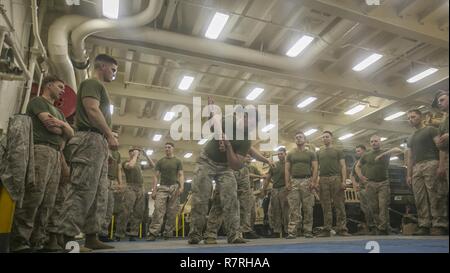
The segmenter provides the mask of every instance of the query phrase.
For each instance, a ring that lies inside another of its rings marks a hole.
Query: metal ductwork
[[[236,61],[264,67],[274,68],[283,71],[295,71],[309,66],[315,62],[328,45],[345,35],[356,23],[346,20],[341,19],[333,28],[321,37],[321,39],[316,39],[311,46],[304,51],[299,57],[292,58],[281,55],[277,55],[256,50],[232,45],[217,41],[190,36],[182,34],[149,28],[134,29],[133,31],[127,31],[102,33],[99,37],[110,39],[130,41],[137,41],[181,50],[228,60]]]
[[[86,63],[88,59],[85,52],[84,40],[90,35],[102,31],[126,27],[138,27],[152,22],[159,14],[164,2],[163,0],[150,0],[146,9],[142,13],[119,20],[101,19],[94,19],[77,15],[71,15],[63,16],[54,21],[50,27],[49,31],[48,46],[48,50],[50,54],[50,58],[55,67],[57,75],[76,91],[77,85],[75,74],[74,67],[69,56],[68,42],[71,35],[74,55],[74,59],[78,67],[88,67]],[[85,73],[81,73],[81,77],[85,77]]]
[[[96,33],[104,31],[128,28],[132,28],[142,26],[150,23],[159,15],[165,0],[150,0],[148,5],[145,10],[136,15],[117,20],[105,19],[92,19],[83,23],[74,29],[71,35],[72,47],[72,60],[76,69],[80,70],[80,81],[86,78],[86,70],[89,65],[89,59],[85,49],[85,39],[89,36]]]

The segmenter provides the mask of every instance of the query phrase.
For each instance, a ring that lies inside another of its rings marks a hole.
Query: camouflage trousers
[[[250,220],[251,220],[252,195],[250,187],[248,167],[244,167],[240,170],[234,172],[235,177],[237,182],[237,196],[239,204],[240,229],[240,233],[252,232],[251,224]],[[212,238],[217,238],[218,231],[223,221],[223,212],[221,207],[220,192],[217,188],[214,192],[212,206],[208,218],[206,232],[205,236]]]
[[[179,202],[179,196],[178,192],[179,186],[178,184],[167,186],[169,185],[160,185],[157,190],[151,224],[149,228],[149,233],[154,236],[157,237],[161,231],[163,220],[166,219],[164,227],[163,235],[170,238],[173,234],[176,218],[178,212]]]
[[[369,180],[366,187],[366,193],[370,211],[371,211],[373,216],[374,224],[378,230],[383,231],[389,231],[390,228],[389,219],[390,192],[390,185],[388,180],[379,182],[375,182]]]
[[[138,185],[128,184],[126,189],[123,195],[123,208],[122,212],[117,215],[116,230],[116,236],[120,238],[125,237],[127,225],[129,224],[130,228],[128,235],[131,236],[139,236],[140,225],[142,222],[144,215],[145,202],[143,187],[142,185]]]
[[[358,193],[358,197],[360,201],[360,208],[364,215],[366,224],[369,229],[371,229],[375,227],[372,210],[371,209],[369,205],[368,197],[367,192],[367,185],[360,184],[360,190]]]
[[[35,171],[35,182],[25,185],[25,193],[22,206],[15,209],[11,236],[10,249],[13,251],[22,246],[26,245],[41,246],[46,238],[45,232],[50,216],[50,214],[54,206],[57,193],[61,169],[61,153],[50,147],[45,145],[34,145]]]
[[[332,208],[332,204],[334,205],[336,212],[336,220],[337,232],[347,231],[346,222],[345,199],[345,195],[344,191],[341,186],[342,184],[341,177],[337,176],[332,176],[328,177],[320,177],[319,187],[320,189],[320,201],[323,212],[324,224],[324,230],[331,230],[333,221]]]
[[[284,186],[279,188],[273,188],[271,194],[270,202],[269,207],[269,222],[271,229],[272,227],[273,232],[277,233],[288,232],[289,218],[289,205],[287,197],[288,193]]]
[[[216,186],[220,200],[215,203],[220,202],[221,206],[218,207],[221,209],[229,242],[241,236],[239,229],[240,227],[239,204],[237,197],[237,183],[233,171],[229,168],[227,163],[217,163],[210,159],[202,152],[197,162],[193,177],[192,190],[191,226],[190,227],[189,238],[203,239],[202,233],[205,227],[206,217],[208,213],[208,205],[212,190],[212,181],[216,180]]]
[[[110,187],[108,188],[108,192],[107,197],[108,195],[107,202],[106,207],[107,207],[105,216],[102,224],[101,231],[101,235],[106,236],[108,236],[109,232],[109,226],[111,223],[112,218],[114,210],[114,193],[111,186],[112,186],[113,182],[114,181],[110,180]]]
[[[434,227],[439,227],[448,228],[448,214],[447,209],[448,205],[447,200],[448,188],[445,179],[439,178],[437,176],[438,160],[430,160],[416,163],[413,169],[412,185],[418,216],[419,227],[429,228]]]
[[[296,236],[298,230],[302,223],[304,233],[312,233],[313,219],[313,208],[315,199],[313,194],[310,189],[310,178],[299,179],[295,178],[291,178],[292,184],[291,189],[292,190],[288,191],[287,197],[289,205],[289,215],[288,234]],[[301,216],[303,211],[303,217]]]
[[[59,222],[61,219],[62,210],[65,199],[67,197],[68,191],[70,184],[70,177],[61,177],[55,202],[55,205],[51,213],[51,214],[47,228],[47,232],[57,234],[59,231],[59,227],[61,223]]]
[[[107,176],[108,164],[108,145],[106,140],[102,135],[92,132],[77,131],[75,135],[68,143],[66,149],[69,149],[69,160],[71,164],[71,173],[70,184],[66,200],[63,206],[60,224],[59,233],[69,236],[75,236],[82,232],[86,234],[95,234],[101,232],[101,227],[106,211],[108,180]]]

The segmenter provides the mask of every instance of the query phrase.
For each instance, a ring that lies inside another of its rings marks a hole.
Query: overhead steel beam
[[[416,20],[406,17],[402,18],[397,15],[395,10],[391,10],[391,14],[385,10],[381,9],[376,9],[369,15],[362,13],[359,8],[355,1],[344,0],[346,1],[324,0],[296,0],[297,3],[302,4],[308,7],[338,16],[357,22],[363,23],[388,32],[422,41],[442,47],[449,50],[449,34],[445,31],[441,31],[437,25],[433,27],[430,25],[422,25]]]

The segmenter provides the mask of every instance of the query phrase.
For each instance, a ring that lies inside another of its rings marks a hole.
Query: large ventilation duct
[[[142,28],[131,31],[127,31],[102,33],[99,37],[118,40],[138,41],[152,44],[181,50],[209,56],[251,64],[263,67],[273,68],[284,71],[295,71],[309,66],[314,63],[329,45],[343,36],[352,29],[355,23],[350,21],[341,19],[331,30],[318,39],[298,57],[292,58],[286,56],[267,53],[251,49],[228,44],[212,40],[201,38],[150,28]]]
[[[48,49],[52,63],[54,64],[57,75],[77,92],[77,84],[73,65],[69,56],[68,42],[71,34],[74,38],[72,39],[75,65],[81,67],[86,66],[87,58],[85,51],[84,40],[90,35],[102,31],[126,27],[138,27],[149,23],[155,19],[159,13],[163,4],[164,0],[150,0],[147,7],[142,13],[119,20],[101,19],[94,19],[77,15],[69,15],[61,17],[54,21],[49,30]],[[87,74],[82,73],[83,77]]]
[[[83,77],[79,80],[86,78],[86,69],[90,63],[85,49],[85,39],[91,35],[99,32],[111,30],[116,30],[120,31],[124,28],[130,28],[139,27],[151,23],[159,14],[162,8],[164,1],[162,0],[150,0],[148,5],[145,10],[136,15],[117,20],[105,19],[93,19],[85,22],[74,29],[71,35],[72,47],[73,52],[72,59],[76,69],[81,70],[80,76]]]

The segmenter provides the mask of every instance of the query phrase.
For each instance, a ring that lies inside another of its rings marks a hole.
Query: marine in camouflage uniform
[[[361,157],[364,153],[366,151],[366,147],[363,145],[358,145],[355,150],[356,156],[356,160],[353,165],[350,175],[352,181],[353,187],[358,194],[359,199],[360,203],[360,208],[364,215],[365,223],[365,228],[359,231],[358,230],[358,235],[375,234],[376,228],[373,219],[373,215],[368,202],[367,191],[366,187],[368,182],[361,182],[360,178],[356,172],[356,166]],[[362,166],[361,170],[361,174],[365,175],[364,169]]]
[[[313,209],[315,198],[313,192],[317,178],[318,168],[317,158],[314,151],[307,150],[305,146],[306,142],[306,138],[303,132],[296,132],[295,139],[297,147],[289,153],[286,159],[285,174],[286,188],[288,192],[287,198],[289,203],[289,217],[288,234],[287,239],[292,239],[297,237],[297,231],[301,225],[304,233],[302,234],[307,238],[312,238],[313,214]]]
[[[212,182],[215,181],[220,197],[221,206],[216,208],[222,210],[222,214],[224,218],[224,226],[228,239],[228,243],[245,243],[240,232],[240,227],[239,204],[237,197],[237,182],[233,170],[238,170],[243,167],[243,159],[251,149],[251,140],[248,139],[248,133],[255,128],[254,119],[251,122],[248,113],[244,113],[244,118],[238,120],[233,116],[233,135],[225,138],[230,140],[223,141],[215,138],[208,142],[198,158],[194,173],[192,188],[192,203],[190,228],[188,244],[198,244],[203,238],[203,231],[205,227],[205,220],[208,213],[208,202],[210,198],[212,190]],[[220,115],[216,115],[211,118],[215,128],[225,128],[225,120],[220,121]],[[241,128],[244,128],[244,139],[238,139],[236,135],[243,132]],[[221,137],[225,130],[215,131],[215,135]],[[211,213],[217,213],[213,211]]]
[[[143,220],[145,205],[144,203],[145,199],[143,185],[143,181],[142,168],[139,159],[141,151],[146,156],[145,152],[134,148],[129,150],[129,160],[122,163],[122,168],[124,171],[126,179],[126,189],[124,193],[124,204],[123,213],[119,214],[117,218],[116,233],[116,237],[121,238],[125,237],[126,229],[128,223],[130,226],[130,230],[128,234],[130,238],[130,241],[133,241],[139,236],[140,226]],[[149,162],[148,166],[154,167],[153,161],[147,158]]]
[[[289,205],[287,197],[287,191],[285,185],[285,165],[286,149],[281,147],[278,151],[278,157],[279,161],[275,163],[275,167],[270,168],[267,176],[264,182],[263,189],[265,193],[271,180],[272,182],[272,187],[268,209],[268,214],[269,224],[273,231],[272,237],[276,238],[280,238],[284,232],[284,234],[288,234],[289,215]]]
[[[319,192],[321,206],[322,206],[324,222],[324,231],[317,235],[320,237],[329,237],[333,221],[332,208],[332,204],[334,205],[336,212],[336,224],[337,228],[336,233],[341,236],[347,236],[351,235],[347,231],[346,222],[345,199],[344,191],[346,187],[345,183],[346,179],[346,170],[344,154],[341,150],[332,146],[332,133],[328,131],[324,131],[322,137],[324,145],[317,154],[319,165],[319,174],[320,178],[319,183]]]
[[[174,156],[173,149],[175,148],[173,143],[169,142],[165,144],[165,149],[166,157],[159,160],[156,164],[156,176],[154,180],[152,192],[152,197],[155,201],[151,224],[149,228],[149,234],[148,241],[155,241],[161,230],[164,218],[166,218],[163,235],[165,239],[172,237],[177,213],[178,213],[179,201],[179,196],[184,190],[184,179],[183,166],[181,160]],[[157,187],[158,181],[159,180],[160,187]]]
[[[115,203],[114,196],[114,188],[118,186],[122,186],[122,174],[120,164],[121,162],[120,153],[117,151],[110,150],[108,161],[108,175],[109,183],[108,194],[106,215],[105,215],[100,236],[99,235],[99,239],[104,242],[108,242],[112,240],[108,236],[110,232],[108,229],[111,223],[114,210]],[[117,139],[118,137],[117,133],[114,133]]]
[[[35,179],[34,183],[25,185],[25,193],[22,205],[21,207],[17,207],[15,211],[11,236],[10,248],[12,252],[26,251],[31,245],[37,249],[41,249],[45,242],[46,237],[45,230],[47,226],[51,211],[54,205],[60,177],[61,167],[61,149],[65,138],[69,138],[73,136],[73,131],[69,124],[65,121],[63,114],[53,105],[54,101],[58,100],[64,89],[64,83],[56,77],[48,76],[43,81],[43,96],[32,98],[27,107],[27,114],[31,117],[33,125],[33,130],[35,169]]]
[[[389,214],[389,206],[391,197],[390,192],[390,186],[388,178],[388,169],[391,156],[403,152],[400,148],[395,148],[388,151],[381,149],[381,140],[379,136],[374,135],[370,139],[372,150],[364,154],[356,165],[356,171],[360,179],[366,186],[367,199],[369,204],[370,210],[373,214],[374,223],[375,223],[378,234],[383,235],[389,234],[390,227]],[[364,169],[364,174],[362,173],[362,169]]]
[[[445,160],[445,152],[438,150],[437,145],[439,142],[439,129],[429,126],[424,126],[422,122],[422,115],[420,110],[412,110],[408,112],[408,119],[410,123],[416,130],[408,140],[408,148],[410,149],[408,163],[408,171],[407,182],[412,185],[417,211],[419,228],[413,235],[441,235],[448,234],[448,199],[447,201],[448,189],[447,183],[445,180],[445,168],[443,167]]]
[[[100,231],[106,211],[108,187],[109,185],[107,176],[109,147],[117,150],[118,143],[112,134],[111,125],[110,99],[103,82],[111,82],[115,77],[117,70],[117,61],[105,54],[100,54],[95,59],[93,78],[85,80],[80,84],[77,95],[75,126],[77,130],[76,135],[66,144],[69,150],[71,166],[71,182],[61,218],[60,232],[64,234],[66,242],[73,241],[75,236],[83,232],[86,236],[85,246],[80,251],[90,251],[94,249],[107,249],[113,247],[98,240],[97,235]]]

